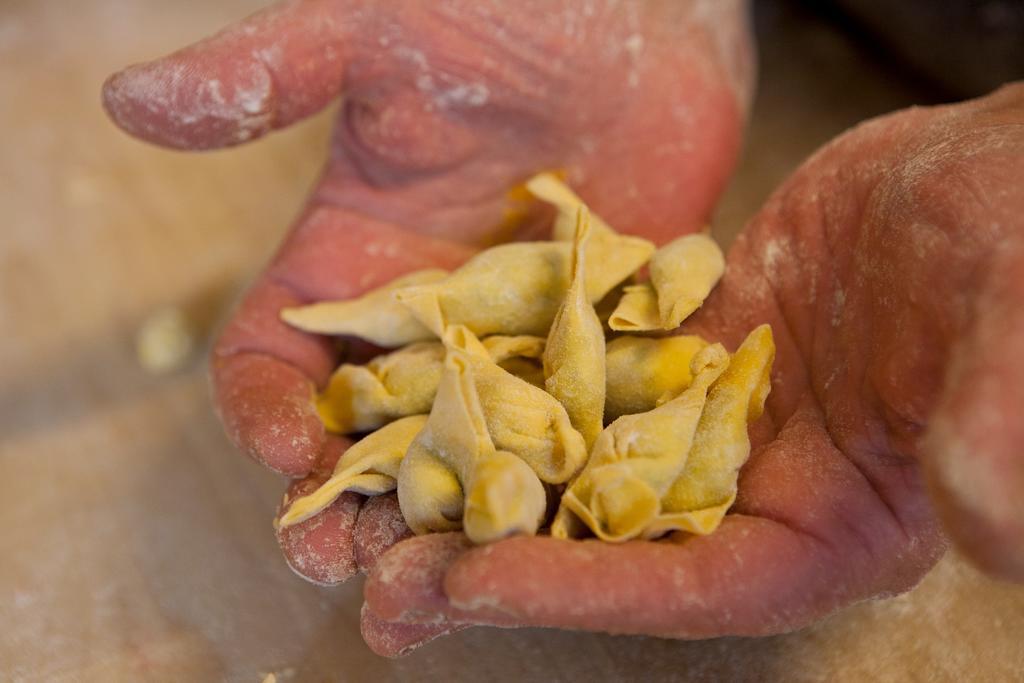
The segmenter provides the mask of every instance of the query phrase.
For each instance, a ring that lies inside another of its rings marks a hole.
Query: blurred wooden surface
[[[328,114],[251,147],[204,155],[184,155],[151,148],[120,134],[102,115],[97,95],[103,78],[116,67],[170,50],[260,6],[256,0],[159,2],[155,0],[8,0],[0,5],[0,210],[0,529],[0,680],[80,681],[259,681],[270,671],[282,681],[439,679],[443,680],[1024,680],[1024,590],[989,581],[954,557],[947,557],[914,592],[896,599],[860,604],[806,631],[773,638],[680,642],[534,630],[475,629],[443,639],[398,662],[377,658],[363,645],[358,630],[361,581],[330,590],[295,578],[279,556],[268,521],[285,484],[232,451],[211,412],[202,361],[169,378],[153,378],[138,369],[131,343],[140,320],[160,306],[220,297],[236,290],[266,259],[317,173],[330,123]],[[743,166],[720,211],[716,229],[728,240],[780,179],[817,145],[860,119],[926,98],[851,47],[843,36],[783,4],[761,4],[762,84]]]

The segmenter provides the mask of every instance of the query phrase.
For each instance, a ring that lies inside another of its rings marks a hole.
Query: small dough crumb
[[[196,331],[183,310],[177,307],[166,307],[155,312],[146,318],[138,330],[136,337],[136,351],[138,362],[144,370],[153,374],[168,374],[184,368],[190,361],[196,348]]]

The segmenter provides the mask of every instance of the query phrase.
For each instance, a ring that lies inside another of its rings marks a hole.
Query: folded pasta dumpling
[[[376,495],[395,490],[401,462],[412,441],[425,425],[427,420],[427,415],[416,415],[397,420],[370,434],[358,441],[342,454],[335,467],[332,476],[314,492],[295,500],[278,522],[279,527],[286,527],[306,520],[317,514],[330,505],[345,491],[353,491],[367,495]]]
[[[582,435],[574,428],[564,407],[550,394],[499,367],[487,354],[479,351],[481,344],[465,326],[452,326],[445,334],[445,343],[453,350],[463,351],[465,360],[471,368],[490,436],[498,450],[510,452],[524,460],[544,483],[557,484],[564,483],[582,467],[588,453]]]
[[[736,498],[738,472],[749,456],[750,448],[748,426],[761,416],[770,387],[770,373],[775,353],[775,348],[770,326],[762,325],[751,332],[732,358],[728,368],[711,389],[686,466],[663,498],[661,513],[644,535],[651,539],[674,529],[699,534],[708,534],[716,529]]]
[[[415,343],[391,353],[376,357],[365,365],[344,364],[338,368],[317,400],[318,411],[327,430],[338,433],[351,433],[374,429],[396,418],[429,412],[441,377],[445,348],[441,341]],[[517,357],[536,358],[541,355],[545,342],[543,338],[527,336],[509,337],[498,335],[483,339],[478,350],[496,362],[505,362]]]
[[[650,283],[645,282],[637,284],[628,285],[623,288],[621,297],[608,319],[608,327],[614,331],[641,332],[661,329],[661,322],[656,291]]]
[[[447,277],[448,271],[441,269],[425,269],[408,274],[354,299],[337,301],[326,301],[304,306],[285,308],[280,313],[282,320],[295,327],[311,333],[356,336],[382,347],[391,348],[437,337],[434,333],[425,326],[404,306],[394,299],[394,292],[403,287],[437,282]]]
[[[651,338],[625,335],[608,342],[606,353],[606,379],[605,420],[613,420],[623,415],[646,412],[677,395],[690,384],[692,377],[690,366],[694,355],[708,344],[696,335],[684,335],[662,338]]]
[[[716,242],[707,234],[692,234],[677,239],[661,248],[652,256],[649,267],[651,282],[627,288],[619,305],[608,320],[612,330],[623,331],[671,330],[676,328],[703,303],[724,272],[724,257]]]
[[[570,187],[551,172],[544,172],[531,177],[524,186],[534,197],[552,205],[557,209],[552,235],[553,241],[568,242],[574,241],[578,210],[585,205],[583,201]],[[591,230],[595,238],[617,235],[615,231],[597,215],[591,215]]]
[[[558,537],[578,536],[584,525],[602,540],[619,542],[640,536],[657,517],[661,509],[660,500],[685,467],[710,386],[721,376],[729,364],[729,355],[719,343],[702,348],[692,360],[693,380],[689,387],[675,398],[648,412],[620,417],[600,434],[584,469],[565,491],[552,528],[552,535]]]
[[[590,236],[590,220],[586,206],[579,206],[572,264],[572,281],[550,330],[543,356],[546,391],[564,405],[573,426],[583,435],[588,451],[602,430],[605,399],[605,343],[602,325],[585,291],[585,276],[586,268],[585,247]]]
[[[417,534],[462,528],[473,543],[484,543],[514,534],[532,534],[536,532],[546,507],[545,491],[538,478],[524,461],[512,454],[497,450],[489,435],[483,409],[477,394],[470,354],[454,349],[448,354],[436,401],[424,428],[413,441],[400,469],[398,483],[399,503],[407,524]]]
[[[343,364],[333,373],[326,388],[317,398],[317,410],[327,430],[338,433],[362,432],[375,429],[399,417],[429,413],[441,376],[445,350],[441,342],[418,342],[388,354],[378,356],[365,365]]]
[[[523,242],[499,245],[480,252],[441,282],[398,288],[395,295],[424,325],[440,337],[450,325],[463,325],[479,336],[494,334],[546,336],[571,281],[572,245],[564,242]],[[586,279],[586,289],[589,300],[595,302],[645,264],[655,249],[647,239],[613,234],[603,239],[591,241],[587,249],[587,262],[593,264]]]

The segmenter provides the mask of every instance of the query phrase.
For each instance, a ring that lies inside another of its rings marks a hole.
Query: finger
[[[1024,358],[1016,351],[1024,347],[1024,247],[1005,245],[989,268],[986,285],[976,306],[976,316],[968,336],[954,352],[944,392],[925,438],[924,464],[937,495],[940,512],[949,532],[972,560],[994,575],[1013,580],[1024,580],[1024,425],[1019,415],[1024,405]]]
[[[412,537],[413,533],[403,518],[396,495],[390,494],[369,498],[360,511],[355,530],[354,541],[355,558],[360,571],[368,574],[380,557],[391,547],[404,539]]]
[[[322,207],[311,210],[293,230],[266,272],[258,280],[222,332],[215,345],[211,365],[214,401],[230,439],[242,450],[275,471],[294,477],[307,475],[320,456],[327,438],[313,402],[317,387],[324,384],[337,363],[337,356],[327,338],[301,332],[280,321],[279,313],[282,307],[300,305],[316,300],[350,298],[409,271],[429,267],[454,267],[472,253],[466,247],[412,233],[341,209]]]
[[[276,530],[278,543],[289,566],[295,573],[312,582],[322,585],[334,585],[345,581],[353,576],[358,570],[353,551],[353,534],[359,509],[363,498],[354,492],[345,492],[326,509],[316,516],[303,522]],[[287,496],[292,499],[312,492],[316,487],[303,486],[304,481],[290,486]]]
[[[354,555],[353,542],[357,518],[363,497],[351,492],[344,493],[327,508],[314,517],[298,524],[282,528],[276,523],[297,498],[313,492],[328,479],[337,460],[347,447],[347,442],[337,437],[329,437],[323,457],[317,464],[316,471],[308,477],[291,483],[278,509],[275,519],[275,529],[277,540],[288,565],[295,572],[307,580],[323,585],[333,585],[343,582],[355,574],[358,569]]]
[[[408,624],[397,622],[388,622],[380,619],[364,604],[361,611],[360,628],[363,639],[375,654],[392,658],[406,655],[436,638],[467,628],[467,625],[443,623],[437,624]]]
[[[375,590],[365,593],[370,608],[381,615],[429,620],[431,610],[443,609],[456,620],[483,623],[521,622],[533,625],[689,638],[780,633],[801,627],[858,598],[906,590],[916,582],[941,554],[942,545],[927,526],[918,527],[918,510],[894,511],[879,493],[887,484],[873,481],[836,450],[822,428],[818,411],[808,408],[797,413],[771,445],[758,452],[745,470],[736,507],[715,533],[704,537],[677,535],[673,542],[610,544],[597,541],[574,542],[548,538],[517,538],[456,554],[440,590],[428,591],[405,577],[379,577]],[[391,552],[406,548],[408,556],[398,559],[412,566],[425,562],[405,542]],[[377,569],[387,566],[390,554],[383,558]],[[421,555],[436,552],[421,546]],[[890,475],[902,479],[905,471]]]
[[[443,590],[443,579],[449,565],[459,556],[471,548],[472,544],[461,532],[450,532],[413,537],[396,545],[379,558],[369,575],[364,588],[364,597],[371,611],[380,619],[390,622],[421,623],[435,623],[447,617],[448,602]],[[416,599],[408,600],[413,594]]]
[[[546,537],[512,539],[470,552],[453,565],[445,583],[452,609],[460,611],[463,618],[488,623],[497,620],[517,620],[537,626],[689,638],[777,633],[805,624],[806,616],[781,599],[793,596],[789,584],[797,574],[802,580],[820,569],[820,560],[811,554],[811,541],[773,521],[731,515],[712,536],[691,539],[680,545],[639,541],[614,545],[596,541],[568,541]],[[751,562],[756,569],[744,570]],[[790,564],[800,567],[794,573]]]
[[[273,129],[284,127],[321,109],[340,92],[353,24],[344,2],[292,1],[277,4],[211,37],[155,61],[131,66],[109,78],[103,88],[103,104],[114,121],[126,131],[150,142],[182,149],[208,149],[238,144],[260,136]]]
[[[303,476],[313,467],[324,446],[326,435],[314,403],[316,384],[328,375],[335,360],[335,354],[326,339],[307,335],[289,327],[280,320],[277,313],[282,307],[298,305],[306,302],[286,287],[265,278],[252,288],[220,336],[211,359],[211,376],[214,392],[214,404],[227,434],[235,445],[261,463],[276,471],[289,476]]]
[[[396,495],[385,495],[369,499],[360,512],[356,528],[355,553],[360,570],[369,574],[381,558],[392,546],[413,535],[402,517]],[[453,623],[446,616],[436,616],[431,623],[410,623],[380,619],[365,603],[361,613],[361,632],[364,640],[373,652],[381,656],[392,657],[402,656],[439,637],[467,628],[468,624]],[[439,587],[443,579],[443,570],[446,565],[445,554],[433,563],[421,564],[420,585]],[[452,552],[463,546],[461,534],[449,534],[459,539],[445,539],[444,545]],[[401,567],[403,576],[408,576],[400,553],[393,567]]]
[[[671,13],[660,20],[673,28],[675,40],[661,42],[654,31],[637,44],[638,34],[626,39],[641,59],[630,66],[628,111],[618,116],[603,133],[587,138],[586,145],[567,167],[569,178],[591,209],[620,231],[641,235],[661,244],[706,227],[735,166],[754,84],[755,60],[749,18],[749,4],[743,0],[722,0],[712,3],[668,3],[662,6]],[[658,16],[660,7],[650,2],[647,10]]]

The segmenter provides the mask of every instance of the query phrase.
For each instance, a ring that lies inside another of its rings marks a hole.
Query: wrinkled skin
[[[686,329],[734,347],[757,323],[771,322],[779,347],[766,414],[752,429],[753,455],[741,474],[738,503],[714,535],[618,545],[521,537],[474,549],[458,534],[409,537],[393,499],[345,495],[320,515],[278,535],[291,567],[314,581],[334,583],[368,569],[363,634],[377,652],[394,655],[466,624],[538,625],[679,637],[770,634],[797,628],[856,600],[908,590],[944,551],[946,530],[977,563],[998,576],[1024,580],[1024,464],[1016,444],[1024,442],[1024,424],[1014,418],[1024,402],[1024,362],[1013,351],[1024,347],[1024,186],[1024,85],[961,105],[906,111],[862,125],[815,154],[773,195],[730,250],[726,277]],[[573,2],[564,13],[491,3],[386,3],[357,17],[344,2],[306,2],[275,9],[202,44],[112,77],[105,89],[105,105],[119,125],[148,140],[191,150],[233,144],[312,113],[343,90],[346,98],[327,170],[306,211],[215,347],[212,369],[218,407],[230,436],[259,462],[296,478],[288,499],[312,490],[330,471],[346,443],[323,433],[310,400],[337,362],[326,341],[288,329],[276,319],[280,307],[317,299],[353,296],[413,268],[456,265],[482,243],[536,234],[533,222],[501,228],[503,192],[536,170],[561,166],[593,209],[618,228],[661,240],[700,227],[734,161],[751,73],[741,6],[728,3],[629,3],[585,17]],[[218,79],[220,102],[201,84]]]

